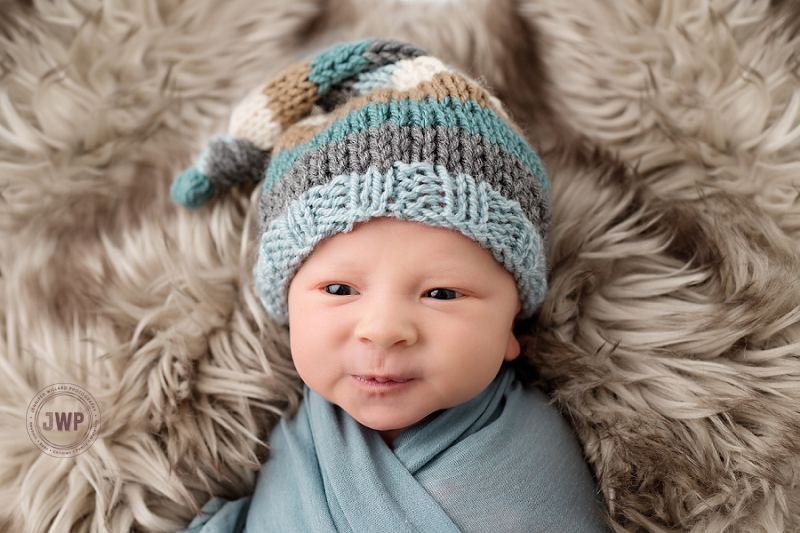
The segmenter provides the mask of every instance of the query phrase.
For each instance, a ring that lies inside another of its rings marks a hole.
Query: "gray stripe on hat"
[[[410,43],[394,40],[385,39],[383,40],[376,40],[369,44],[360,55],[371,62],[368,68],[377,68],[400,60],[413,58],[428,55],[425,51]]]
[[[226,190],[234,186],[261,181],[270,154],[260,149],[249,141],[243,139],[227,137],[216,137],[209,141],[204,162],[205,168],[203,169],[210,183],[218,190]]]
[[[383,173],[396,161],[408,163],[427,162],[435,166],[442,166],[453,175],[463,172],[479,182],[484,181],[506,198],[517,201],[530,221],[546,236],[549,228],[550,216],[548,200],[533,172],[515,157],[480,134],[473,135],[458,127],[430,126],[425,128],[415,125],[400,127],[392,123],[385,124],[348,135],[337,142],[331,142],[304,153],[274,185],[262,194],[260,201],[260,232],[264,231],[270,222],[304,191],[327,182],[336,176],[353,173],[364,174],[370,166]]]

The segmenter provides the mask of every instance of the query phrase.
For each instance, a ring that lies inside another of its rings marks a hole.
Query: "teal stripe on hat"
[[[323,50],[312,59],[309,64],[311,71],[307,79],[318,85],[317,93],[322,94],[328,91],[332,85],[361,72],[370,65],[370,61],[362,55],[365,50],[374,40],[363,40],[339,44]]]
[[[276,154],[266,171],[263,191],[268,190],[297,160],[304,151],[318,148],[325,144],[342,140],[345,136],[390,122],[400,126],[416,125],[422,127],[441,125],[447,127],[458,127],[473,135],[480,134],[515,157],[531,170],[536,177],[545,193],[549,195],[549,185],[541,161],[524,139],[517,134],[506,121],[496,115],[491,109],[482,107],[477,102],[470,100],[463,102],[453,97],[446,97],[439,100],[430,97],[423,100],[410,99],[392,100],[388,102],[370,102],[340,118],[307,142]]]

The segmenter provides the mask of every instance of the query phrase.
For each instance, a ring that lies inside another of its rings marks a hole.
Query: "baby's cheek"
[[[341,350],[337,349],[336,334],[329,321],[313,313],[304,314],[299,312],[294,318],[290,318],[290,338],[291,354],[295,367],[303,380],[310,388],[321,395],[327,385],[326,383],[334,369],[339,363],[339,354]]]
[[[295,365],[300,373],[305,367],[310,365],[314,358],[314,354],[319,348],[317,345],[319,337],[309,333],[311,324],[306,321],[299,318],[302,314],[298,314],[296,319],[290,319],[289,331],[290,335],[290,343],[291,355]]]
[[[290,345],[291,347],[291,354],[292,360],[298,372],[305,381],[304,373],[305,375],[307,372],[307,367],[311,364],[310,350],[307,341],[300,336],[292,336]]]

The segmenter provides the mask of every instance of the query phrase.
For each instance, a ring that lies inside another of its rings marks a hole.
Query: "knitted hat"
[[[287,288],[295,272],[319,241],[375,217],[391,217],[456,230],[486,248],[515,278],[522,305],[521,316],[530,316],[542,301],[546,288],[545,242],[550,220],[547,179],[539,159],[510,120],[501,103],[476,83],[411,44],[387,40],[364,40],[336,45],[290,67],[246,97],[233,111],[228,135],[213,137],[192,167],[178,176],[171,189],[173,199],[189,208],[200,207],[217,192],[247,182],[264,180],[259,203],[259,249],[254,271],[255,288],[267,312],[279,323],[287,323]]]

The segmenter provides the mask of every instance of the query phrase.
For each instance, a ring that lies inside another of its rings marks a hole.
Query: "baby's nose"
[[[359,340],[369,342],[385,349],[398,345],[412,345],[417,341],[418,333],[413,314],[403,302],[386,298],[376,298],[372,301],[364,303],[364,311],[355,328],[354,334]]]

